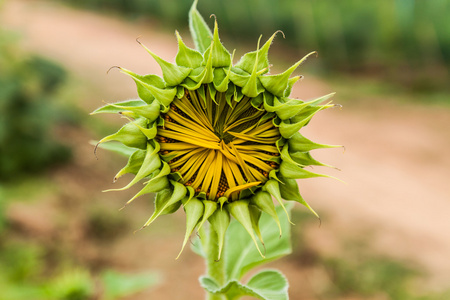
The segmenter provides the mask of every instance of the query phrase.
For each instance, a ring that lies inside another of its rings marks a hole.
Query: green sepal
[[[319,111],[328,107],[329,106],[324,106],[320,105],[322,106],[317,106],[313,107],[307,111],[303,110],[300,114],[293,118],[289,120],[285,120],[281,122],[279,127],[280,133],[284,138],[289,139],[310,121],[313,116]]]
[[[181,86],[189,90],[195,90],[199,88],[202,83],[201,80],[197,82],[188,77],[188,79],[187,77],[183,83],[181,83]]]
[[[168,188],[169,188],[170,184],[168,179],[167,176],[163,175],[163,171],[159,171],[154,172],[154,176],[151,180],[147,182],[143,189],[142,189],[135,195],[129,200],[128,200],[124,206],[125,207],[137,198],[145,194],[154,193],[156,193]]]
[[[235,86],[234,95],[234,100],[235,102],[239,102],[243,99],[244,95],[242,92],[241,88],[237,86]]]
[[[190,32],[196,48],[202,53],[204,53],[211,43],[213,35],[209,27],[206,23],[203,18],[200,14],[197,9],[197,4],[198,0],[195,0],[190,9],[189,14],[189,26]]]
[[[277,175],[278,171],[279,170],[274,169],[270,171],[269,174],[269,179],[273,179],[277,181],[282,184],[284,184],[278,177]]]
[[[179,99],[183,98],[185,95],[185,90],[183,86],[179,85],[178,84],[177,89],[176,98]]]
[[[125,167],[120,170],[115,176],[113,181],[115,182],[118,179],[125,174],[131,173],[135,175],[137,174],[143,163],[146,154],[146,150],[136,150],[129,158],[127,163]]]
[[[119,131],[100,140],[98,143],[99,144],[110,141],[116,141],[120,142],[126,146],[134,148],[142,149],[146,149],[147,145],[147,139],[141,131],[134,123],[135,122],[131,122],[124,125]],[[136,124],[146,126],[147,120],[143,118],[135,120]]]
[[[166,215],[175,213],[181,206],[182,202],[180,201],[177,202],[165,208],[160,215]]]
[[[230,82],[227,90],[225,96],[226,101],[228,105],[232,108],[233,108],[232,98],[234,95],[235,89],[236,89],[235,85],[231,82]]]
[[[228,89],[228,86],[230,81],[231,67],[231,63],[230,66],[227,72],[225,72],[224,68],[218,68],[214,69],[214,76],[213,81],[215,89],[219,92],[225,93]],[[236,51],[233,51],[232,58],[233,59],[235,52]]]
[[[184,185],[175,181],[170,180],[170,185],[172,185],[172,192],[170,196],[165,198],[161,200],[161,202],[157,204],[155,200],[155,209],[152,215],[148,220],[143,226],[143,228],[144,228],[150,225],[157,218],[169,207],[182,200],[183,196],[184,198],[186,194],[186,189]],[[159,177],[162,178],[164,177]]]
[[[218,203],[215,201],[205,200],[207,201],[202,201],[204,205],[204,214],[203,214],[201,222],[200,222],[197,230],[200,230],[203,225],[208,218],[216,211],[218,207]]]
[[[234,201],[228,204],[227,207],[231,214],[245,229],[248,233],[252,239],[258,251],[262,258],[266,257],[263,255],[255,238],[249,210],[248,205],[249,207],[249,202],[245,200],[237,200],[239,201]]]
[[[268,71],[269,64],[268,57],[268,51],[273,40],[278,32],[278,31],[273,34],[259,50],[247,53],[242,56],[240,60],[235,66],[235,67],[240,69],[250,74],[253,71],[255,63],[257,63],[257,71],[259,72],[266,69]],[[258,42],[259,44],[259,39]]]
[[[286,161],[283,161],[280,165],[280,166],[279,170],[281,175],[286,178],[298,179],[302,179],[320,177],[331,177],[326,175],[314,173],[306,170],[303,168],[298,166],[297,163],[295,164],[290,163]]]
[[[259,78],[262,84],[267,91],[278,97],[284,96],[284,93],[288,86],[289,77],[301,63],[302,63],[311,55],[317,52],[311,52],[304,57],[284,72],[280,74],[274,75],[266,75]]]
[[[158,154],[159,148],[159,144],[156,144],[156,149],[149,143],[147,143],[147,148],[144,160],[141,167],[135,177],[125,187],[118,189],[111,189],[106,191],[121,191],[129,188],[144,178],[147,177],[160,168],[161,164],[160,158]]]
[[[149,140],[151,140],[155,138],[157,134],[157,122],[154,122],[152,123],[150,128],[140,126],[134,122],[131,122],[136,126],[137,126],[146,137]]]
[[[283,178],[281,178],[284,183],[284,187],[280,190],[282,198],[288,201],[295,201],[303,205],[309,209],[317,218],[321,218],[319,216],[309,204],[304,200],[299,191],[298,184],[296,180],[282,177]]]
[[[295,152],[307,152],[316,149],[328,148],[332,148],[343,147],[341,146],[333,145],[319,144],[311,141],[303,136],[298,132],[296,132],[288,141],[290,151]]]
[[[92,115],[102,113],[119,113],[125,109],[128,109],[132,107],[137,107],[142,106],[147,103],[146,102],[142,100],[138,99],[132,99],[134,100],[129,100],[121,102],[115,103],[109,103],[97,109],[90,113]]]
[[[301,165],[305,166],[309,166],[313,165],[318,166],[323,166],[332,168],[336,168],[334,167],[320,162],[313,158],[309,152],[292,152],[294,153],[290,153],[290,158],[291,156],[292,160]]]
[[[164,80],[160,77],[156,75],[152,74],[146,75],[140,75],[133,72],[129,70],[119,67],[119,70],[123,73],[131,77],[135,82],[137,86],[137,91],[140,98],[148,104],[152,103],[155,98],[148,88],[146,88],[145,84],[154,86],[160,88],[165,88],[165,84]]]
[[[258,97],[252,98],[251,103],[253,107],[261,111],[265,110],[262,107],[261,109],[261,104],[265,103],[264,102],[264,93],[262,93],[257,96]]]
[[[186,186],[186,188],[188,192],[188,199],[186,203],[190,201],[195,195],[195,191],[193,187],[191,186]]]
[[[186,215],[186,229],[185,236],[181,250],[177,257],[177,260],[183,251],[188,241],[190,236],[194,230],[204,213],[204,207],[203,202],[196,198],[192,198],[189,202],[187,196],[182,200],[184,208]]]
[[[205,67],[204,71],[202,72],[203,76],[202,76],[200,81],[203,83],[209,83],[213,82],[214,71],[213,66],[213,52],[209,50],[213,47],[212,43],[209,48],[207,50],[204,55],[204,59],[203,63]]]
[[[176,86],[180,84],[189,74],[192,70],[192,68],[188,68],[183,66],[179,66],[175,64],[170,63],[164,60],[147,48],[144,44],[140,43],[140,44],[155,60],[161,68],[163,74],[163,78],[167,86]]]
[[[217,102],[215,97],[217,93],[216,89],[214,87],[213,83],[209,83],[207,86],[207,89],[210,97],[215,104],[218,105],[218,102]]]
[[[220,203],[220,207],[221,211],[223,209],[223,205],[227,202],[228,202],[228,198],[223,196],[219,198],[218,201]]]
[[[293,77],[288,80],[288,84],[287,87],[284,92],[284,97],[289,97],[292,91],[292,89],[295,83],[299,80],[303,78],[303,76],[297,76]]]
[[[217,260],[220,260],[225,238],[225,235],[228,227],[230,223],[230,219],[229,212],[226,210],[222,209],[218,209],[210,216],[208,220],[211,225],[212,228],[216,233],[218,237],[218,248],[219,246],[218,256]]]
[[[258,78],[258,63],[259,49],[260,39],[258,40],[257,49],[255,62],[253,68],[253,69],[247,82],[242,88],[242,93],[247,96],[251,98],[254,98],[264,90]],[[258,89],[258,85],[260,86]]]
[[[264,107],[264,109],[269,112],[276,112],[287,105],[287,103],[282,103],[278,98],[274,96],[270,93],[266,92],[263,93],[263,97],[264,103],[263,101]]]
[[[287,219],[289,223],[293,224],[290,220],[289,214],[283,202],[280,191],[279,182],[273,179],[269,179],[265,184],[262,189],[262,191],[265,191],[272,195],[277,201],[286,213]]]
[[[259,221],[261,217],[262,212],[256,206],[250,205],[248,206],[249,210],[250,216],[252,226],[259,240],[263,246],[264,248],[264,244],[263,237],[262,237],[259,225]]]
[[[219,38],[218,29],[218,24],[216,19],[215,21],[213,37],[213,42],[210,52],[211,50],[212,56],[212,65],[214,68],[219,67],[227,67],[231,65],[232,63],[231,56],[227,49],[224,47]]]
[[[154,99],[156,98],[160,103],[167,108],[174,99],[176,95],[177,91],[176,87],[172,88],[165,88],[165,85],[161,78],[155,75],[151,75],[141,76],[123,68],[119,68],[122,72],[132,77],[138,86],[138,93],[141,99],[142,99],[148,103],[152,103],[153,99],[149,100],[150,99],[147,95],[146,91],[140,91],[140,86],[147,90],[147,92],[151,94]],[[146,98],[145,100],[141,96],[141,92]],[[160,85],[162,81],[162,86]]]
[[[97,148],[105,149],[106,150],[111,151],[120,155],[127,158],[131,155],[136,151],[136,148],[131,148],[126,146],[119,142],[113,142],[104,144],[100,144],[99,145],[97,141],[90,141],[89,143]]]
[[[271,216],[274,220],[278,226],[280,231],[280,236],[282,235],[282,231],[280,221],[278,216],[276,212],[275,206],[272,199],[271,195],[267,192],[263,191],[259,191],[251,198],[250,203],[256,206],[257,208]]]
[[[143,106],[131,107],[125,107],[125,109],[134,113],[141,116],[146,118],[151,122],[155,121],[159,116],[160,114],[160,107],[161,107],[159,102],[155,100],[151,104]]]
[[[233,67],[231,69],[230,75],[230,79],[233,83],[233,84],[242,88],[243,87],[246,85],[250,78],[250,75],[246,73],[240,69]]]
[[[285,144],[282,149],[280,156],[282,160],[287,162],[288,163],[296,165],[300,167],[302,167],[307,166],[296,161],[294,161],[290,154],[289,149],[289,144]]]
[[[276,110],[276,113],[281,120],[286,120],[291,118],[295,116],[306,107],[310,104],[309,103],[296,99],[281,98],[282,101],[285,101],[285,105],[281,107]]]
[[[181,36],[179,34],[176,30],[176,34],[178,42],[178,52],[175,59],[177,65],[193,69],[200,67],[202,63],[203,59],[203,57],[201,53],[197,51],[186,46],[182,40]]]
[[[329,108],[337,106],[338,105],[331,104],[327,104],[325,105],[309,105],[306,107],[298,114],[292,118],[291,119],[293,123],[300,123],[300,122],[305,126],[306,126],[315,114],[320,111]]]

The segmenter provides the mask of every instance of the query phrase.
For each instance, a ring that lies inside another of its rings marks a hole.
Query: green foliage
[[[67,300],[88,300],[93,298],[94,292],[94,283],[90,273],[86,270],[80,269],[73,269],[63,273],[48,284],[47,289],[47,295],[50,299]]]
[[[243,285],[236,280],[229,280],[225,286],[221,287],[211,278],[207,277],[202,277],[200,280],[202,287],[210,293],[216,295],[225,294],[229,300],[238,299],[244,296],[251,296],[258,299],[269,300],[285,300],[289,299],[287,291],[288,289],[288,284],[286,279],[280,272],[272,270],[266,270],[258,273],[251,278],[250,279],[247,284]]]
[[[334,284],[330,291],[331,295],[343,295],[358,294],[367,297],[379,294],[381,292],[385,293],[392,299],[412,299],[407,285],[408,281],[415,275],[413,270],[401,263],[396,261],[381,257],[376,257],[372,256],[359,260],[354,258],[350,259],[344,258],[338,258],[329,259],[324,262],[330,278]]]
[[[246,284],[240,283],[239,280],[249,271],[258,266],[282,257],[291,253],[290,230],[290,225],[288,217],[281,206],[277,206],[277,213],[279,217],[281,228],[283,233],[281,237],[278,225],[272,217],[265,213],[261,216],[260,223],[260,232],[264,240],[265,252],[265,258],[261,257],[251,237],[239,222],[235,220],[231,222],[226,232],[225,247],[221,261],[212,264],[218,264],[223,262],[226,282],[222,285],[218,283],[210,272],[209,276],[203,276],[200,280],[202,287],[206,289],[210,294],[221,295],[226,295],[228,299],[238,299],[243,296],[251,296],[261,299],[269,299],[277,300],[288,299],[288,285],[287,281],[283,275],[277,271],[269,270],[261,271],[250,278]],[[207,246],[200,243],[207,243],[207,238],[202,235],[202,239],[197,239],[193,244],[193,250],[200,255],[206,257],[212,256],[214,261],[216,256],[212,253],[207,253]],[[293,205],[286,205],[289,213]]]
[[[321,61],[327,69],[336,70],[382,72],[384,76],[393,73],[398,80],[410,78],[407,82],[415,89],[429,89],[448,86],[448,70],[450,66],[450,23],[447,18],[450,13],[450,1],[395,1],[383,0],[379,1],[329,0],[318,1],[308,0],[291,0],[283,1],[261,0],[233,0],[223,1],[201,0],[198,7],[203,16],[215,12],[222,26],[222,32],[246,41],[250,38],[256,40],[260,33],[269,36],[273,33],[274,28],[282,30],[288,38],[285,42],[304,52],[316,50],[320,53]],[[171,28],[186,24],[186,13],[193,1],[127,0],[72,0],[73,3],[102,11],[116,11],[131,17],[156,17]],[[406,72],[413,69],[421,72]]]
[[[0,92],[0,180],[4,181],[15,179],[22,174],[40,171],[56,163],[69,159],[69,150],[51,137],[51,130],[61,114],[60,110],[53,102],[55,96],[66,76],[65,71],[54,63],[43,58],[34,56],[22,58],[24,54],[20,52],[12,39],[0,32]]]
[[[145,273],[139,274],[128,275],[123,274],[113,271],[107,271],[102,275],[102,279],[105,290],[104,299],[105,300],[122,299],[120,298],[125,297],[155,286],[159,281],[157,274],[152,272]]]

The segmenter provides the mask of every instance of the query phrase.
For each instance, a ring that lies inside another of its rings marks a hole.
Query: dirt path
[[[382,251],[403,258],[407,258],[428,268],[433,276],[434,283],[444,285],[450,281],[450,113],[448,109],[388,104],[382,99],[372,99],[354,107],[351,102],[359,99],[347,99],[344,110],[331,110],[321,113],[303,133],[316,141],[345,145],[347,151],[338,150],[317,151],[317,157],[344,171],[324,170],[327,174],[337,176],[348,183],[344,184],[330,179],[310,179],[301,182],[302,193],[309,202],[323,214],[322,228],[317,230],[317,235],[314,242],[325,249],[333,249],[328,238],[338,236],[351,237],[371,230],[370,242]],[[84,76],[97,85],[96,98],[99,91],[103,91],[105,100],[112,101],[133,97],[135,93],[134,85],[117,72],[105,75],[106,70],[113,65],[120,65],[139,73],[160,73],[160,69],[147,53],[134,41],[137,36],[142,36],[141,40],[155,52],[168,59],[174,57],[177,49],[175,37],[138,24],[129,24],[113,18],[99,16],[88,12],[72,10],[50,3],[20,0],[6,2],[1,15],[1,26],[20,32],[23,36],[24,47],[59,60],[78,75]],[[306,98],[332,92],[331,88],[324,83],[307,77],[296,89],[295,96]],[[84,99],[87,110],[101,105],[101,99]]]

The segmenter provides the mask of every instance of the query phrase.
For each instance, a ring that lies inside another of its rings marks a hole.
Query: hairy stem
[[[211,278],[215,280],[220,286],[224,285],[226,281],[225,266],[224,257],[217,261],[218,255],[218,237],[215,231],[210,227],[208,231],[208,235],[204,244],[206,251],[207,275]],[[227,299],[225,295],[216,295],[209,293],[207,299],[210,300],[225,300]]]

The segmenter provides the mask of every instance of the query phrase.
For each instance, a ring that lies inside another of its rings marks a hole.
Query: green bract
[[[132,173],[136,177],[120,191],[126,189],[143,180],[145,185],[127,204],[139,196],[150,193],[156,193],[154,213],[143,227],[150,225],[158,216],[175,212],[182,205],[186,211],[187,225],[183,249],[194,230],[208,221],[219,237],[219,259],[226,230],[230,222],[230,215],[239,221],[252,238],[259,251],[255,235],[263,243],[259,228],[260,212],[265,212],[275,220],[281,232],[281,228],[272,197],[284,208],[283,200],[299,202],[312,210],[299,194],[296,179],[324,176],[305,170],[306,166],[322,164],[311,157],[309,150],[334,147],[315,143],[302,136],[298,131],[307,124],[318,111],[334,106],[330,104],[319,105],[333,94],[307,102],[289,97],[293,85],[301,76],[290,77],[295,70],[311,53],[304,57],[283,73],[274,75],[269,74],[268,51],[276,33],[261,46],[259,40],[256,51],[246,54],[233,66],[233,55],[224,47],[219,38],[217,20],[212,33],[198,12],[195,2],[190,12],[190,28],[197,50],[187,48],[177,31],[179,49],[174,63],[167,62],[143,46],[161,67],[163,76],[136,74],[123,68],[119,69],[135,81],[140,99],[105,105],[93,113],[120,113],[131,120],[118,131],[98,142],[117,141],[133,151],[126,166],[116,175],[115,180],[126,173]]]

